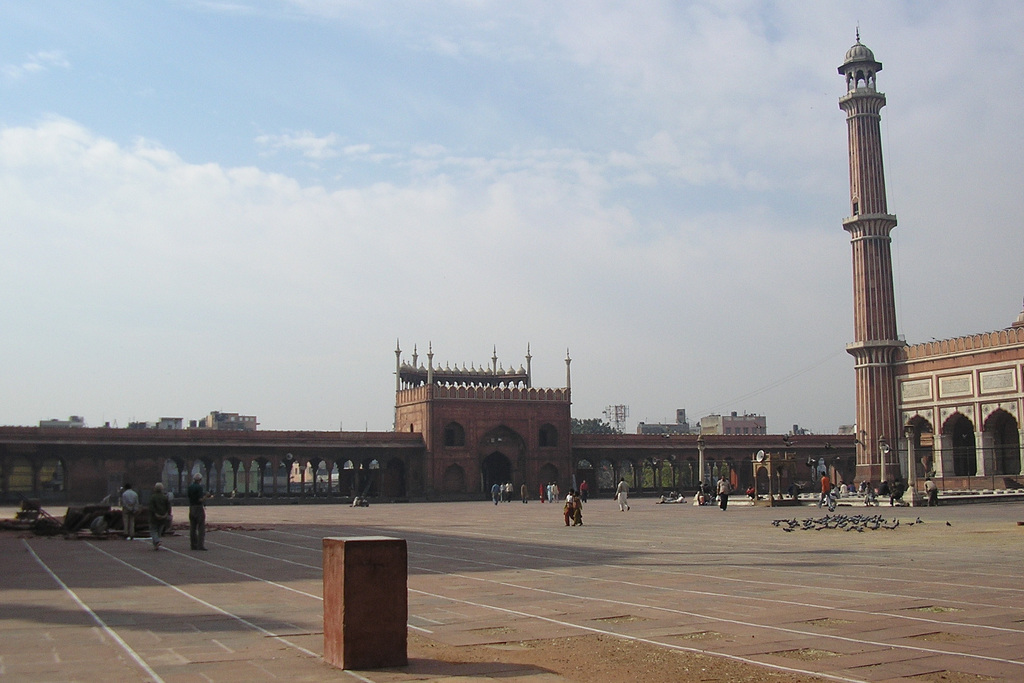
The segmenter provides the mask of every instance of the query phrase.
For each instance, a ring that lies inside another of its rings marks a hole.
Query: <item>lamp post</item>
[[[290,487],[292,471],[293,461],[293,455],[290,453],[286,453],[286,480],[285,484],[286,490],[286,496],[290,496]]]
[[[699,457],[698,462],[698,482],[700,486],[703,486],[704,481],[705,463],[705,445],[704,434],[699,434],[697,440],[697,444]]]
[[[882,481],[888,481],[888,455],[891,450],[883,435],[878,437],[878,446],[880,457],[880,475]]]
[[[919,506],[921,502],[918,493],[916,483],[916,474],[915,445],[916,429],[914,425],[905,425],[904,432],[907,442],[908,464],[907,480],[910,497],[909,505],[914,506]]]

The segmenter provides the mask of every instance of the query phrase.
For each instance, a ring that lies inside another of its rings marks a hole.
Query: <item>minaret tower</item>
[[[847,92],[839,101],[839,106],[847,115],[850,174],[850,195],[851,215],[843,221],[843,226],[851,235],[853,266],[855,341],[846,347],[855,360],[856,381],[857,479],[876,483],[899,475],[895,451],[900,437],[894,366],[896,351],[906,344],[898,339],[892,270],[890,233],[898,221],[887,210],[880,131],[880,111],[886,102],[885,95],[876,90],[876,77],[882,66],[867,47],[860,43],[858,30],[856,44],[849,49],[838,72],[846,78]]]

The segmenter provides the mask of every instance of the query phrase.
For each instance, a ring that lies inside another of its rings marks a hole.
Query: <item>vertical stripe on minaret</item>
[[[856,359],[857,479],[876,483],[900,475],[895,455],[900,435],[894,364],[896,351],[905,344],[898,339],[892,269],[890,232],[896,225],[896,217],[887,211],[880,128],[880,110],[886,104],[885,95],[876,91],[876,77],[882,66],[867,47],[860,43],[858,31],[857,43],[847,51],[844,63],[837,71],[846,78],[848,91],[839,101],[840,108],[847,114],[850,173],[850,216],[843,221],[843,227],[851,234],[854,298],[854,341],[846,349]]]

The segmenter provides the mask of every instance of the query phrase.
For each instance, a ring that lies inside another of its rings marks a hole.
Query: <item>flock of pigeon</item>
[[[778,519],[772,521],[772,526],[780,528],[786,532],[792,532],[796,530],[814,530],[835,529],[860,532],[877,530],[882,529],[893,530],[901,526],[901,519],[894,518],[891,522],[879,514],[871,515],[830,515],[826,514],[823,518],[809,518],[802,521],[795,519]],[[910,527],[916,524],[925,524],[921,518],[917,517],[915,521],[902,523],[906,527]],[[947,527],[952,525],[946,522]]]

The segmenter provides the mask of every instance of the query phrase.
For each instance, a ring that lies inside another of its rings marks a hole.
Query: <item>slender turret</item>
[[[850,175],[850,216],[843,221],[843,227],[851,234],[854,295],[854,341],[846,349],[855,358],[857,429],[857,479],[875,482],[897,476],[899,472],[895,455],[900,434],[894,370],[895,352],[905,344],[898,339],[891,258],[891,231],[898,221],[887,209],[880,127],[880,111],[886,102],[885,95],[876,90],[876,78],[882,67],[869,48],[860,43],[858,30],[857,43],[847,51],[844,62],[837,70],[846,78],[847,92],[839,101],[839,106],[847,115]]]

